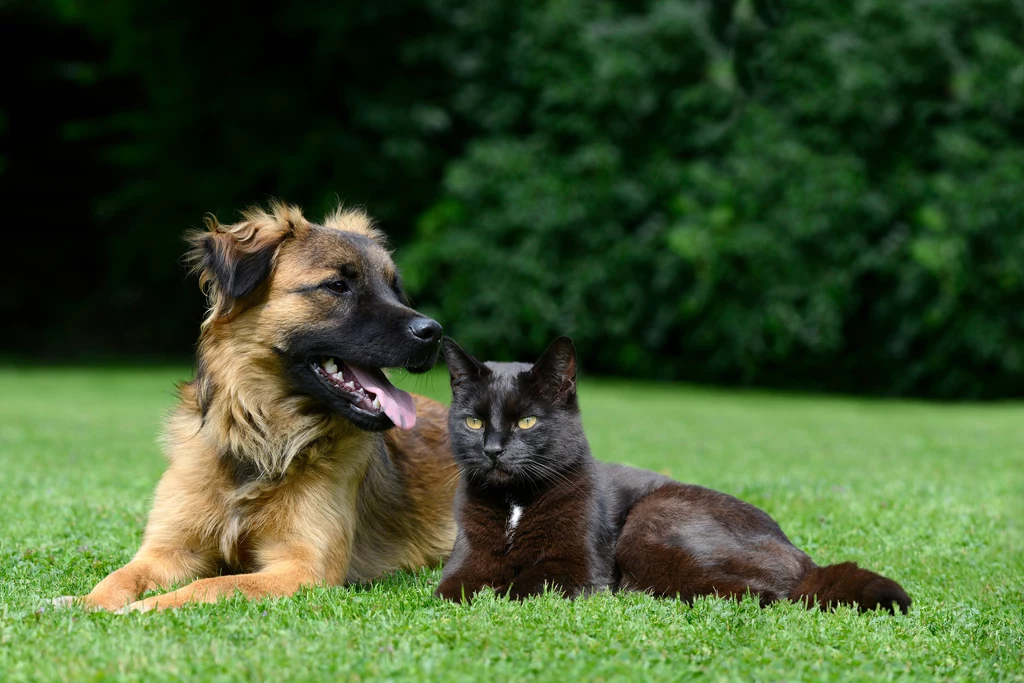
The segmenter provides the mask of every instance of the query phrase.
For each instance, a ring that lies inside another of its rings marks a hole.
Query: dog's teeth
[[[355,387],[354,382],[349,381],[343,384],[344,388],[350,391],[354,391]]]
[[[375,409],[379,410],[381,406],[381,404],[379,398],[375,397],[373,400],[372,404]]]
[[[338,372],[338,367],[335,362],[334,358],[329,358],[324,365],[325,370],[330,374],[334,374]]]

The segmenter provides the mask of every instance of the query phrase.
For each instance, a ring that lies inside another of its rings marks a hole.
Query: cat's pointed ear
[[[576,352],[571,339],[565,335],[553,341],[535,364],[531,371],[537,386],[546,395],[555,400],[568,400],[576,395],[576,375],[577,365]]]
[[[444,337],[443,342],[444,357],[449,370],[451,386],[454,387],[468,380],[478,379],[491,371],[466,352],[453,340],[449,337]]]

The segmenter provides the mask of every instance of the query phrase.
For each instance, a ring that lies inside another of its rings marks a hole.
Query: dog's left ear
[[[274,202],[269,213],[259,209],[251,209],[243,213],[243,221],[229,225],[222,225],[213,217],[206,218],[207,231],[193,232],[186,237],[192,247],[187,258],[200,275],[200,283],[209,298],[210,313],[204,325],[222,318],[236,310],[235,303],[254,293],[269,275],[281,243],[305,223],[299,209]]]
[[[570,401],[576,394],[576,373],[577,365],[576,352],[571,339],[565,335],[553,341],[535,364],[531,370],[536,387],[545,395],[554,400],[563,401]]]

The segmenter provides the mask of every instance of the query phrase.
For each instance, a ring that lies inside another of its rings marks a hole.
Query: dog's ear
[[[255,292],[270,274],[281,242],[306,225],[299,209],[274,202],[269,213],[259,209],[250,209],[244,212],[242,221],[229,225],[222,225],[212,215],[204,220],[207,230],[192,232],[186,238],[191,245],[188,260],[200,277],[200,284],[207,293],[210,311],[204,325],[220,319],[237,310],[234,304]]]
[[[445,359],[449,372],[452,389],[468,380],[478,379],[492,373],[489,369],[463,350],[455,341],[448,337],[443,338],[443,350]]]
[[[576,395],[576,373],[577,365],[576,352],[571,339],[565,335],[553,341],[534,365],[530,372],[533,377],[534,385],[540,393],[553,400],[560,401],[568,401]]]

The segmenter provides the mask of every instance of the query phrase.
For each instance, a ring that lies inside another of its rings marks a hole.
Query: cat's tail
[[[895,607],[906,615],[912,600],[897,582],[873,572],[861,568],[852,561],[823,567],[813,566],[790,594],[790,600],[803,602],[810,608],[816,604],[822,609],[830,609],[840,605],[857,606],[860,610],[883,609],[895,614]]]

